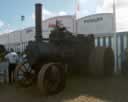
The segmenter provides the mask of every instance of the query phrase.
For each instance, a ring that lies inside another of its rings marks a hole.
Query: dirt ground
[[[53,96],[47,96],[49,97],[43,96],[41,96],[38,91],[35,87],[27,88],[16,88],[15,85],[3,85],[5,84],[0,85],[0,102],[128,102],[128,77],[118,76],[119,77],[105,78],[94,78],[76,77],[72,78],[67,81],[67,83],[66,87],[63,92]]]

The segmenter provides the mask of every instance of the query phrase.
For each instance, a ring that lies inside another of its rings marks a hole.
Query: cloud
[[[96,10],[95,10],[96,2],[97,0],[77,0],[77,2],[76,2],[76,8],[79,7],[79,11],[77,11],[78,12],[78,18],[84,17],[95,13]],[[100,0],[102,2],[102,0]],[[100,2],[99,2],[100,3]],[[76,9],[77,10],[77,9]]]
[[[72,11],[61,11],[61,10],[58,12],[54,12],[49,10],[44,7],[43,12],[43,19],[46,19],[57,16],[70,15],[74,15],[76,11],[77,6],[81,7],[80,8],[80,11],[78,13],[78,18],[80,18],[84,16],[91,14],[90,13],[86,6],[87,3],[88,5],[89,0],[72,0],[74,1],[72,5],[73,5],[73,7]],[[34,21],[35,17],[35,13],[32,14],[32,18]],[[74,2],[77,1],[79,2]]]
[[[43,11],[43,18],[44,20],[49,18],[57,16],[62,16],[70,14],[65,11],[55,12],[53,12],[44,8]],[[35,13],[32,14],[32,19],[35,20]]]
[[[60,16],[67,15],[67,12],[63,11],[62,11],[58,13],[59,15]]]
[[[77,12],[77,17],[80,18],[85,16],[89,14],[89,12],[86,7],[86,5],[89,0],[77,0],[76,5],[75,3],[76,14]]]
[[[55,16],[56,14],[46,9],[44,9],[43,12],[43,18],[45,19]]]
[[[109,12],[107,13],[113,12],[112,6],[113,4],[113,0],[97,0],[97,4],[98,4],[96,8],[96,13],[100,13]]]
[[[4,24],[4,23],[1,19],[0,22],[0,29]]]
[[[50,11],[46,9],[44,9],[43,14],[44,15],[43,18],[46,19],[57,16],[62,16],[70,14],[65,11],[55,12]]]
[[[128,22],[127,24],[128,20],[128,12],[127,14],[128,8],[128,0],[116,0],[116,4],[115,2],[116,6],[116,22],[117,26],[116,24],[117,28],[118,33],[119,32],[124,31],[128,31]],[[113,12],[113,0],[97,0],[99,4],[100,1],[100,3],[97,7],[97,8],[96,12],[99,13]]]
[[[0,30],[0,35],[5,34],[11,32],[15,31],[13,30],[15,29],[5,29],[1,31]]]
[[[0,28],[0,35],[3,34],[14,31],[16,29],[12,28],[13,27],[9,24],[3,23],[0,24],[1,25]]]
[[[75,0],[80,2],[76,3],[74,1],[74,11],[73,9],[71,13],[71,10],[70,13],[66,11],[54,12],[51,11],[45,8],[43,10],[43,19],[47,19],[52,17],[65,15],[74,14],[75,12],[76,7],[79,5],[80,10],[79,11],[77,15],[78,15],[78,19],[79,18],[89,15],[93,13],[112,13],[113,11],[113,0]],[[127,10],[128,12],[128,0],[115,0],[116,2],[116,19],[117,27],[117,31],[125,31],[127,30],[128,32],[128,15]],[[94,9],[91,9],[91,6],[90,9],[88,5],[95,6],[95,5],[94,1],[98,1],[96,3],[96,11],[95,9],[93,10],[97,12],[95,12],[90,11]],[[35,16],[33,12],[32,17],[34,20],[35,18]]]

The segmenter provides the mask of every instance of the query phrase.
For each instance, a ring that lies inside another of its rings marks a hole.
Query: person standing
[[[15,81],[14,78],[14,73],[16,66],[18,62],[18,56],[16,52],[13,52],[15,51],[11,48],[9,53],[5,56],[5,59],[7,59],[9,64],[8,66],[8,70],[9,82],[10,84]],[[12,78],[13,76],[13,80]]]

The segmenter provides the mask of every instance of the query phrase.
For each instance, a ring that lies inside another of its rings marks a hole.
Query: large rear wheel
[[[43,66],[40,71],[38,75],[38,88],[40,89],[41,93],[45,95],[49,95],[57,93],[64,89],[65,83],[65,72],[63,66],[63,65],[55,63],[50,63],[43,65]]]
[[[89,61],[89,70],[90,74],[95,75],[102,75],[109,76],[113,75],[114,69],[114,54],[112,48],[108,47],[109,48],[101,47],[98,47],[94,48],[90,56]]]

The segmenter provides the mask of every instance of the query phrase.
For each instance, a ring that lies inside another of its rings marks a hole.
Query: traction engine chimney
[[[35,5],[35,40],[39,42],[40,40],[41,42],[43,38],[42,33],[42,4],[38,3],[36,4]]]

